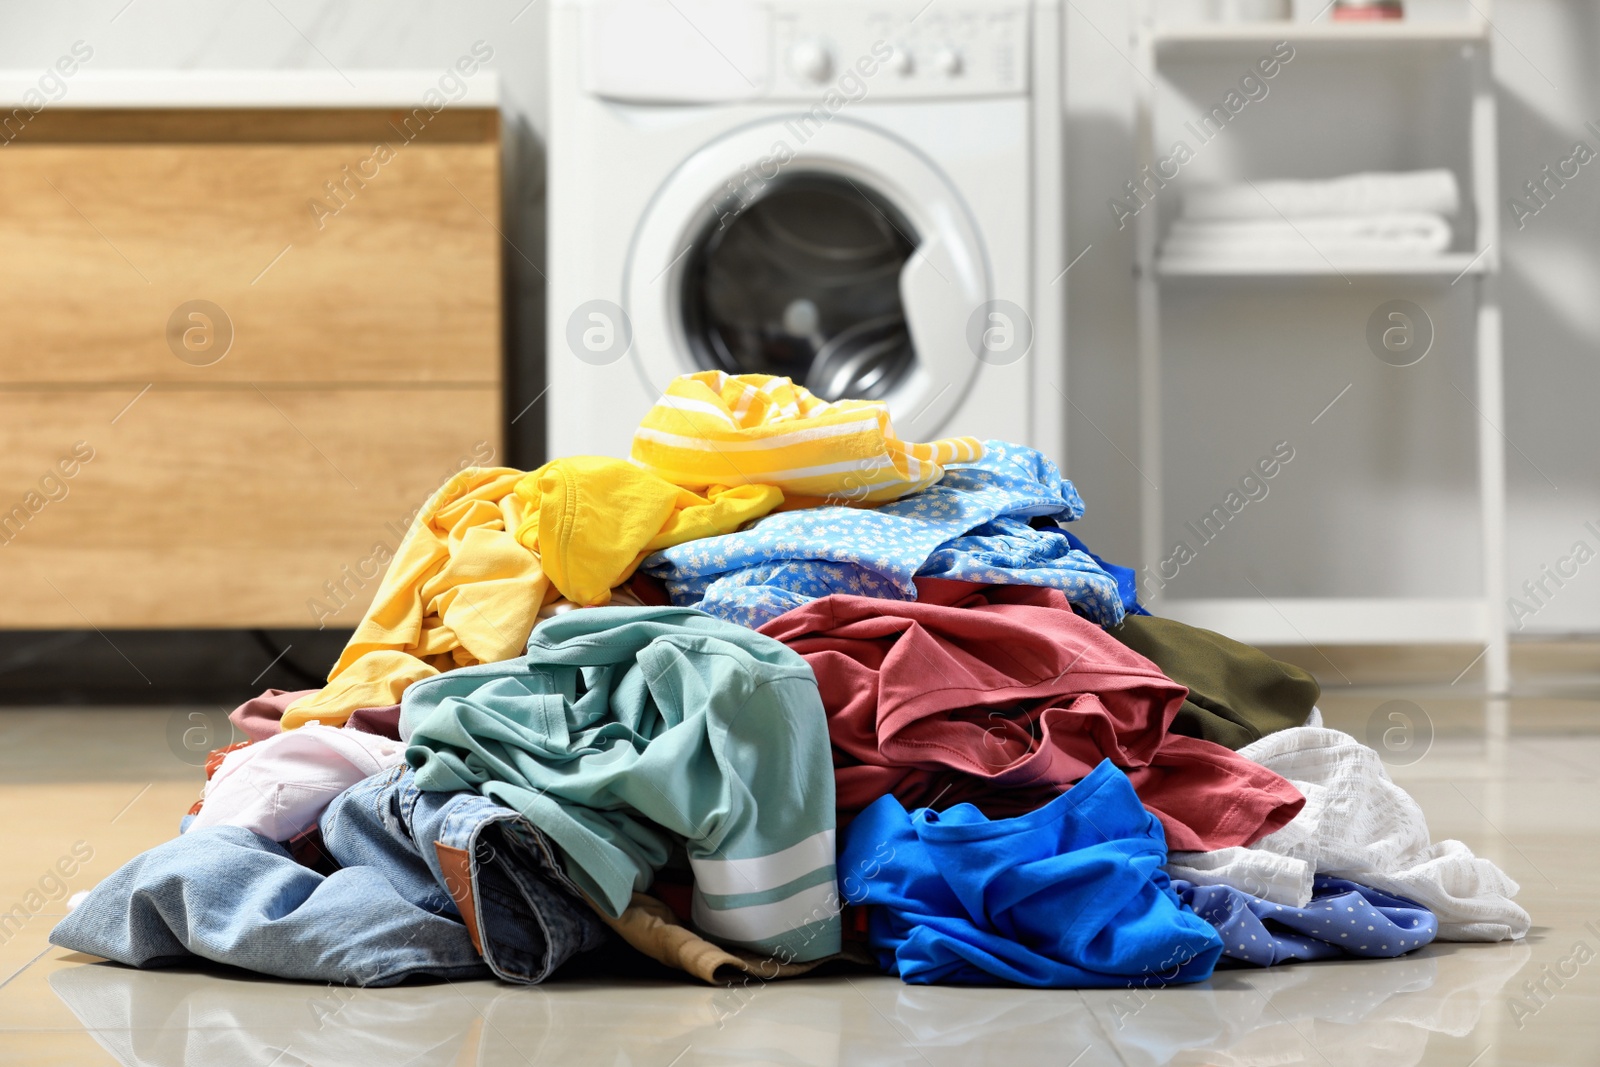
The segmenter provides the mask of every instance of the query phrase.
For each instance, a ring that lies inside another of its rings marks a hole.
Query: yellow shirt
[[[726,533],[780,505],[784,495],[772,486],[711,487],[704,496],[689,492],[620,459],[576,457],[552,462],[531,473],[506,468],[468,469],[452,477],[425,505],[402,542],[366,614],[330,674],[327,687],[290,705],[281,722],[287,730],[315,721],[338,726],[357,709],[397,704],[410,683],[456,667],[521,656],[542,605],[562,597],[583,607],[608,603],[611,588],[624,582],[648,553],[694,538]]]
[[[692,488],[757,484],[777,485],[789,497],[825,498],[828,503],[882,503],[925,488],[942,478],[944,464],[982,458],[982,444],[971,437],[945,439],[921,445],[896,438],[885,403],[859,400],[823,401],[786,378],[752,374],[731,376],[721,371],[707,371],[675,378],[635,432],[631,454],[634,461],[672,483]]]
[[[611,588],[627,580],[647,554],[693,539],[731,532],[746,522],[767,514],[784,501],[782,491],[769,485],[713,486],[702,496],[672,484],[628,462],[612,458],[584,456],[552,461],[518,481],[515,492],[529,507],[516,535],[518,542],[540,554],[547,576],[566,598],[582,606],[608,604]]]
[[[552,590],[538,557],[518,543],[512,532],[522,525],[527,504],[513,491],[524,472],[507,468],[470,468],[451,477],[422,509],[399,547],[369,609],[329,675],[327,687],[290,705],[282,719],[284,730],[315,721],[339,726],[357,709],[397,704],[408,684],[455,667],[521,656],[539,609]]]

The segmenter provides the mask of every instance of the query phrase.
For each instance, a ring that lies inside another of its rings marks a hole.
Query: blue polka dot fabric
[[[1076,520],[1084,512],[1080,496],[1051,460],[1031,448],[989,440],[981,461],[949,468],[936,486],[872,509],[826,506],[769,515],[740,532],[691,541],[650,555],[641,568],[666,583],[674,605],[698,608],[725,620],[756,628],[793,608],[836,592],[904,601],[916,600],[916,575],[991,584],[1047,586],[1061,590],[1080,613],[1104,626],[1118,623],[1124,611],[1117,579],[1057,531],[1033,529],[1028,519]]]
[[[1126,615],[1149,616],[1149,612],[1138,602],[1136,569],[1112,563],[1091,551],[1088,546],[1067,529],[1055,528],[1047,531],[1063,537],[1071,547],[1087,554],[1117,582],[1121,602]]]
[[[1387,958],[1403,955],[1433,941],[1439,929],[1435,915],[1419,904],[1338,878],[1319,876],[1315,879],[1311,901],[1303,908],[1273,904],[1226,885],[1201,886],[1177,879],[1172,884],[1182,902],[1217,930],[1224,944],[1222,965],[1265,967],[1296,960],[1319,960],[1344,957]]]

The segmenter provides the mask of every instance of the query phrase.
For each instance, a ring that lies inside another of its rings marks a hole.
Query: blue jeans
[[[496,976],[519,983],[539,983],[572,955],[601,945],[606,930],[588,906],[575,896],[543,836],[516,813],[474,793],[424,793],[413,786],[411,769],[401,766],[369,778],[337,797],[320,819],[326,851],[341,868],[326,877],[295,862],[283,846],[238,827],[212,827],[184,834],[133,859],[104,881],[51,932],[52,944],[141,967],[180,964],[199,957],[279,977],[384,987],[417,975],[451,979]]]

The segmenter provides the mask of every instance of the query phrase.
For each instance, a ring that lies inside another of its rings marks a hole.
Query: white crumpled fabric
[[[1306,806],[1288,825],[1247,848],[1232,848],[1204,853],[1172,853],[1168,874],[1198,884],[1226,884],[1274,903],[1304,907],[1309,901],[1314,874],[1336,876],[1414,901],[1434,912],[1439,921],[1438,941],[1498,941],[1523,937],[1532,925],[1529,915],[1512,900],[1520,887],[1491,861],[1476,857],[1460,840],[1431,841],[1424,814],[1413,798],[1391,780],[1377,752],[1349,735],[1315,724],[1272,733],[1239,752],[1286,778],[1306,797]]]

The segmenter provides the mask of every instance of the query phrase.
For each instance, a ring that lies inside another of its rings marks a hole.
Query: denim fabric
[[[294,861],[284,846],[239,827],[223,826],[193,831],[140,854],[101,883],[50,933],[51,944],[139,967],[179,965],[198,957],[278,977],[372,986],[390,985],[418,975],[452,978],[481,978],[489,973],[458,917],[425,909],[401,896],[380,867],[350,867],[325,877]]]
[[[423,794],[407,767],[376,774],[337,797],[321,819],[326,851],[342,868],[327,877],[297,863],[284,846],[236,826],[197,829],[145,852],[104,880],[51,933],[52,944],[140,967],[174,965],[198,957],[278,977],[384,987],[415,976],[475,978],[491,974],[516,982],[538,982],[573,954],[600,945],[605,930],[588,907],[554,882],[565,878],[551,870],[548,844],[514,813],[475,794]],[[473,859],[470,870],[481,955],[452,898],[433,842],[465,850]]]
[[[379,865],[403,898],[430,911],[460,915],[454,900],[470,889],[477,937],[485,962],[500,979],[537,984],[573,954],[600,946],[606,929],[591,909],[575,896],[576,889],[560,868],[548,839],[519,814],[475,792],[423,792],[415,786],[415,773],[407,766],[372,777],[341,794],[322,815],[321,826],[326,849],[342,866]],[[436,844],[463,851],[472,858],[469,887],[456,884],[456,874],[443,868]]]

